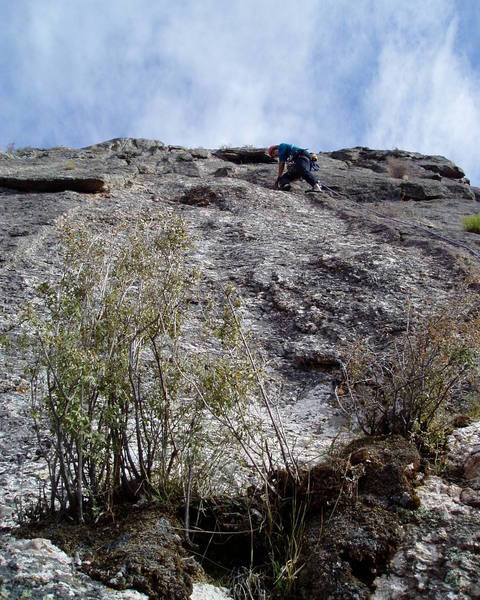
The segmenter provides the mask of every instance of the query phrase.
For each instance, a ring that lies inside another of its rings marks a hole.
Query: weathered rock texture
[[[278,169],[263,149],[245,148],[214,151],[167,146],[154,140],[118,139],[79,150],[56,148],[45,150],[28,149],[0,156],[0,246],[0,304],[3,325],[29,295],[34,285],[58,272],[56,220],[65,215],[81,220],[87,216],[99,224],[112,222],[123,213],[168,211],[185,217],[196,243],[190,260],[202,267],[206,285],[216,293],[232,282],[243,296],[245,320],[265,356],[274,391],[279,391],[278,400],[287,435],[296,442],[296,452],[306,461],[320,456],[345,423],[331,392],[343,346],[365,335],[378,344],[405,327],[408,305],[421,306],[427,297],[433,302],[447,301],[454,288],[477,267],[480,256],[479,237],[462,230],[461,217],[479,211],[480,190],[470,186],[461,169],[446,159],[399,151],[388,152],[357,148],[319,154],[319,178],[326,187],[323,194],[307,195],[301,182],[289,194],[271,189]],[[7,355],[0,374],[0,525],[12,526],[18,513],[37,496],[38,477],[45,477],[45,468],[38,456],[28,416],[28,398],[18,358]],[[464,469],[471,474],[469,489],[477,491],[478,462],[473,461]],[[381,588],[386,591],[391,580],[385,577]],[[8,552],[6,538],[2,541],[3,555]],[[478,570],[478,551],[471,562]],[[476,500],[470,493],[469,510]],[[447,581],[445,589],[456,590]]]
[[[128,506],[126,510],[117,516],[114,522],[99,523],[94,527],[88,528],[66,522],[60,524],[56,523],[26,527],[27,532],[47,537],[70,553],[77,557],[77,563],[83,563],[83,571],[113,588],[121,590],[133,588],[145,594],[150,598],[178,600],[187,600],[192,592],[192,578],[200,579],[203,573],[195,559],[187,554],[182,546],[180,537],[177,532],[181,530],[178,523],[175,528],[159,510]]]
[[[463,599],[480,597],[480,423],[476,423],[454,431],[449,439],[449,454],[446,469],[450,482],[435,476],[426,477],[417,491],[421,502],[421,508],[413,517],[413,522],[406,524],[403,543],[392,561],[390,573],[379,580],[375,597],[381,599],[401,597],[413,598],[418,596]]]
[[[88,576],[76,571],[75,560],[68,556],[46,539],[38,538],[27,540],[17,540],[7,535],[3,535],[0,539],[0,588],[3,598],[31,598],[35,599],[54,598],[82,598],[90,600],[139,600],[148,598],[144,594],[131,590],[123,592],[112,589],[91,580]]]

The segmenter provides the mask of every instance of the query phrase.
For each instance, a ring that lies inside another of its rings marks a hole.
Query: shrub
[[[428,453],[433,453],[446,438],[445,415],[448,408],[459,401],[478,374],[478,361],[480,353],[480,319],[476,301],[464,296],[463,300],[456,298],[447,306],[424,315],[410,313],[405,334],[391,340],[384,350],[374,350],[365,342],[358,343],[350,351],[343,368],[343,396],[341,390],[338,397],[343,407],[354,416],[363,432],[369,435],[381,433],[398,433],[406,437],[413,437]]]
[[[392,177],[401,179],[408,180],[411,171],[410,164],[406,160],[395,157],[387,157],[387,168],[388,174]]]
[[[186,255],[191,246],[184,221],[170,216],[153,220],[122,221],[99,235],[89,226],[64,225],[61,232],[65,266],[58,282],[39,285],[36,300],[25,310],[23,345],[31,381],[32,410],[42,453],[48,463],[50,478],[50,509],[68,510],[79,520],[113,510],[120,497],[158,496],[167,499],[201,494],[213,484],[220,485],[224,462],[240,462],[240,447],[253,458],[252,425],[245,408],[256,387],[258,377],[250,353],[247,357],[232,291],[223,311],[210,302],[207,306],[197,292],[198,274],[186,264]],[[45,430],[51,433],[45,441]]]
[[[468,232],[480,233],[480,212],[479,214],[467,216],[463,218],[463,229]]]

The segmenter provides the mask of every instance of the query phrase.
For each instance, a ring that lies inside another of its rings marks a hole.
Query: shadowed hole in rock
[[[39,180],[33,179],[21,179],[2,177],[0,179],[0,187],[22,191],[29,192],[50,193],[54,193],[66,191],[74,191],[82,193],[96,193],[104,190],[104,181],[100,179],[94,178],[76,179],[64,178]]]
[[[203,566],[208,570],[215,571],[218,567],[220,573],[225,570],[241,567],[249,567],[252,559],[252,542],[255,559],[255,564],[262,564],[267,558],[264,536],[257,533],[261,530],[263,519],[263,507],[252,499],[252,504],[249,500],[242,498],[218,498],[220,499],[203,500],[192,504],[190,508],[192,521],[195,525],[190,532],[190,537],[192,544],[199,548],[204,562]]]
[[[269,156],[264,148],[226,148],[224,149],[220,149],[213,153],[213,155],[223,160],[239,164],[249,164],[272,163],[277,161]]]
[[[196,186],[185,192],[185,194],[178,200],[183,204],[193,206],[206,207],[210,205],[216,205],[220,208],[224,205],[224,199],[220,195],[210,188],[206,186]]]
[[[374,580],[377,575],[375,567],[368,559],[363,560],[359,560],[351,557],[346,553],[340,555],[344,560],[348,562],[351,568],[352,574],[354,577],[369,587],[372,585]]]

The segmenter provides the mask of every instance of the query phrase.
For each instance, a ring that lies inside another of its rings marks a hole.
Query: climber
[[[287,191],[291,189],[291,182],[300,178],[306,180],[312,187],[311,191],[319,193],[322,189],[317,178],[312,173],[312,168],[315,168],[315,161],[311,158],[317,155],[311,155],[306,149],[300,148],[284,142],[279,145],[271,146],[268,150],[268,154],[273,158],[278,158],[279,162],[278,171],[278,175],[273,188]],[[287,161],[289,165],[285,174],[283,172]]]

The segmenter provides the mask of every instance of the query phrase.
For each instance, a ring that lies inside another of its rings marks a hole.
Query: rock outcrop
[[[403,539],[390,564],[389,571],[377,579],[373,598],[380,600],[392,600],[396,598],[414,598],[418,597],[435,598],[467,599],[480,597],[480,581],[478,576],[480,564],[480,514],[477,490],[473,491],[468,467],[476,455],[468,441],[462,452],[457,446],[458,440],[476,438],[478,444],[480,428],[478,423],[463,430],[456,431],[450,439],[451,457],[452,464],[458,465],[459,455],[463,455],[464,475],[456,483],[437,476],[427,476],[417,489],[421,507],[412,514],[404,525]]]
[[[344,347],[361,337],[368,337],[373,344],[383,344],[388,337],[405,328],[408,307],[447,301],[454,289],[479,268],[480,246],[478,235],[463,231],[461,218],[479,211],[480,189],[471,187],[462,170],[445,158],[400,151],[378,151],[360,147],[319,154],[319,177],[324,187],[323,194],[307,195],[304,183],[295,184],[289,194],[271,189],[278,168],[262,148],[189,149],[141,139],[117,139],[79,150],[61,148],[24,150],[0,155],[0,243],[0,307],[3,326],[41,280],[55,277],[58,267],[56,224],[59,218],[88,219],[100,224],[115,221],[117,214],[166,211],[186,219],[196,245],[189,259],[203,270],[205,286],[216,294],[232,283],[244,298],[243,316],[264,356],[272,389],[278,392],[278,402],[286,433],[305,462],[320,456],[347,423],[332,393]],[[38,493],[38,481],[45,477],[45,467],[37,453],[28,413],[27,386],[18,357],[6,354],[0,374],[0,526],[9,527]],[[458,495],[474,523],[478,499],[478,458],[473,454],[461,467],[468,482]],[[394,574],[384,576],[378,586],[377,597],[384,597],[407,581],[406,595],[411,588],[400,558],[394,558]],[[475,590],[471,577],[480,567],[477,550],[469,549],[471,562],[462,572],[462,590]],[[5,567],[16,547],[5,536],[1,541],[0,569]],[[419,530],[412,527],[404,545],[404,560],[419,541]],[[454,579],[441,588],[442,593],[457,593]]]

